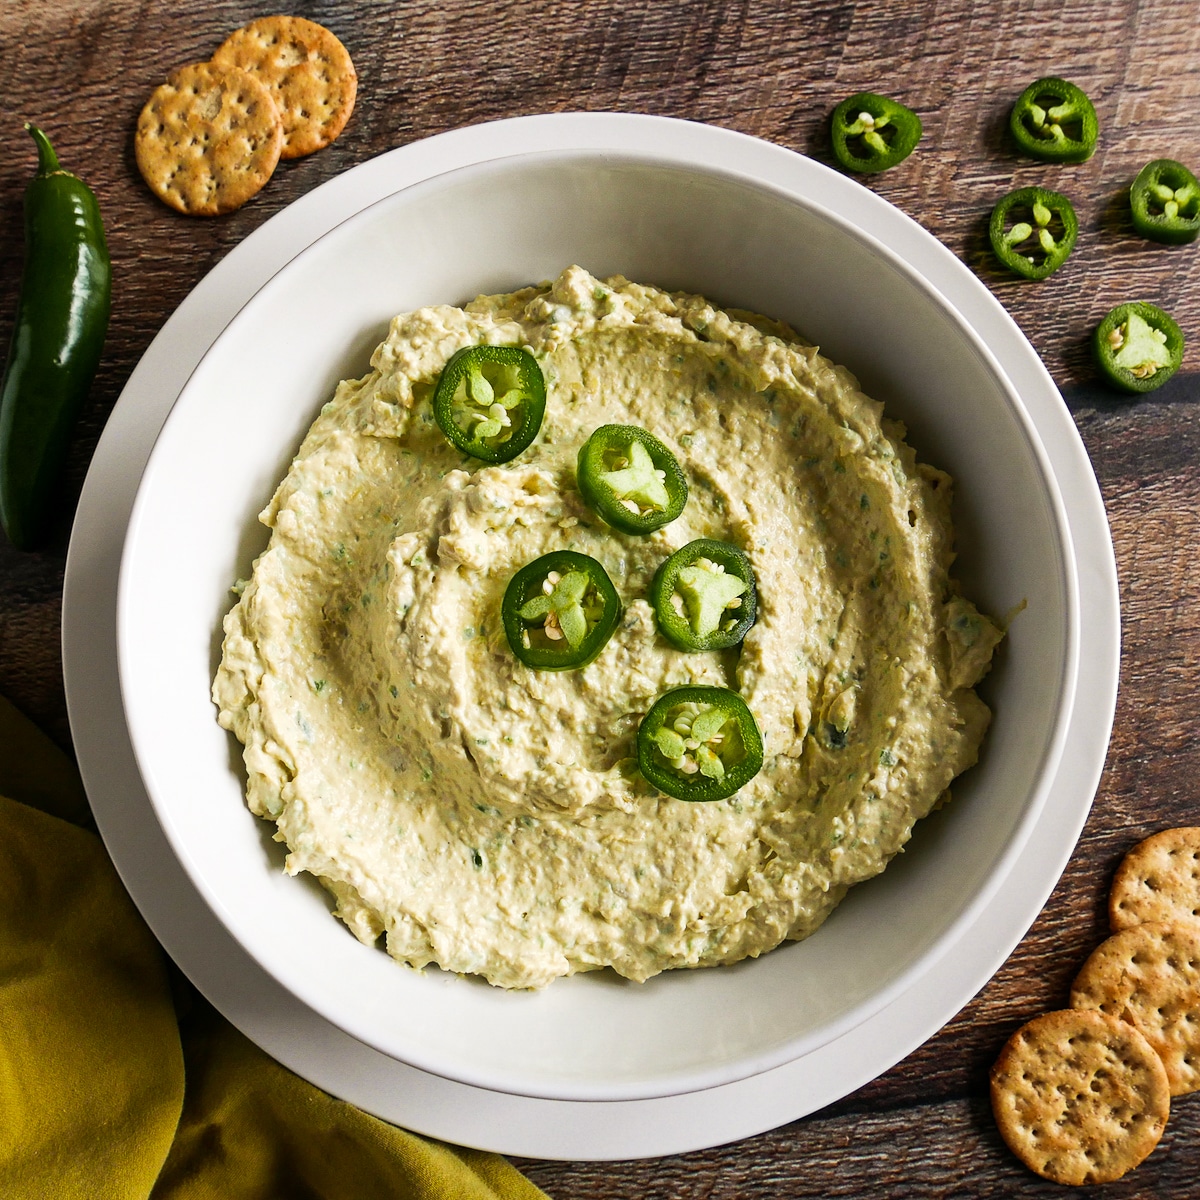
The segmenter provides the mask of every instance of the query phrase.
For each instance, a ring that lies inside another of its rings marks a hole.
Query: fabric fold
[[[141,1200],[149,1194],[174,1137],[183,1099],[184,1075],[179,1034],[159,948],[138,916],[96,837],[65,822],[0,796],[0,1193],[10,1200]]]
[[[188,1097],[175,1141],[152,1200],[276,1200],[280,1197],[317,1197],[328,1200],[543,1200],[544,1194],[499,1156],[456,1148],[409,1133],[313,1087],[268,1057],[205,1004],[195,1018],[184,1021],[188,1083]]]
[[[543,1200],[546,1195],[498,1155],[452,1147],[399,1129],[321,1091],[281,1066],[247,1040],[202,999],[167,960],[127,895],[98,837],[61,817],[91,823],[82,788],[70,759],[0,697],[0,781],[16,798],[0,797],[0,1196],[8,1200],[366,1200]],[[179,1022],[173,990],[186,1016]]]

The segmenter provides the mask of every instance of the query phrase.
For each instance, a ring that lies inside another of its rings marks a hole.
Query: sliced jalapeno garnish
[[[1162,243],[1179,244],[1191,242],[1200,234],[1200,183],[1188,168],[1176,160],[1160,159],[1149,162],[1139,173],[1129,190],[1134,228],[1142,236]]]
[[[739,644],[755,621],[757,602],[754,572],[746,555],[734,545],[711,539],[696,539],[675,552],[659,568],[650,587],[650,598],[660,631],[673,644],[684,651],[708,651],[722,649]]]
[[[989,236],[996,257],[1016,274],[1031,280],[1043,280],[1061,266],[1073,249],[1078,231],[1078,223],[1071,201],[1059,193],[1040,188],[1025,188],[1010,193],[997,204],[990,219]]]
[[[1113,386],[1132,393],[1145,393],[1162,385],[1175,373],[1181,364],[1184,348],[1184,337],[1178,325],[1165,311],[1150,304],[1133,302],[1120,305],[1110,311],[1095,331],[1093,345],[1102,372]]]
[[[665,794],[684,801],[710,801],[724,799],[734,794],[757,774],[763,765],[763,741],[753,716],[738,693],[719,687],[696,685],[674,689],[659,697],[641,722],[637,737],[638,764],[644,778]]]
[[[922,133],[922,123],[915,112],[890,98],[871,93],[859,93],[844,100],[834,109],[831,119],[831,135],[835,156],[843,168],[854,172],[875,173],[889,169],[905,159],[917,145]]]
[[[1098,122],[1095,109],[1087,95],[1076,85],[1056,77],[1047,77],[1038,80],[1025,89],[1016,102],[1010,114],[1010,128],[1019,147],[1028,154],[1044,161],[1078,163],[1090,158],[1096,147],[1098,135]]]
[[[538,670],[563,670],[581,668],[594,660],[607,643],[621,617],[622,608],[616,591],[602,565],[590,556],[565,550],[544,555],[517,571],[508,585],[502,601],[502,622],[511,650],[520,661]]]
[[[450,358],[438,381],[433,400],[434,419],[449,441],[465,454],[489,462],[507,462],[529,446],[541,427],[546,401],[544,377],[533,355],[516,346],[480,345],[459,350]]]
[[[577,482],[583,498],[609,525],[630,534],[648,534],[677,518],[684,508],[688,495],[687,481],[675,456],[660,440],[639,427],[613,424],[597,428],[580,449],[577,464]]]

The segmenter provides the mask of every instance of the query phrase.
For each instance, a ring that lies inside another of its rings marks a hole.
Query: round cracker
[[[281,121],[269,89],[247,72],[200,63],[179,68],[150,96],[139,117],[135,137],[135,150],[138,167],[150,188],[169,206],[190,215],[218,215],[238,208],[256,194],[270,178],[280,158],[283,140]]]
[[[305,18],[277,15],[261,18],[233,32],[213,55],[213,62],[225,66],[235,66],[250,72],[270,88],[283,119],[284,141],[282,157],[289,159],[307,155],[331,143],[343,130],[354,107],[358,80],[349,52],[330,30]]]
[[[1173,1096],[1200,1090],[1200,928],[1148,922],[1126,929],[1106,939],[1085,962],[1072,986],[1070,1004],[1076,1008],[1098,1009],[1134,1024],[1163,1060]]]
[[[1165,1070],[1153,1048],[1133,1026],[1096,1009],[1067,1009],[1044,1014],[1027,1023],[1010,1038],[990,1072],[992,1110],[1004,1140],[1025,1165],[1043,1177],[1064,1184],[1102,1183],[1118,1179],[1145,1159],[1160,1140],[1169,1115],[1169,1090]]]
[[[1142,841],[1125,856],[1115,873],[1109,897],[1110,928],[1115,932],[1145,922],[1200,922],[1200,827],[1180,827],[1161,831]]]

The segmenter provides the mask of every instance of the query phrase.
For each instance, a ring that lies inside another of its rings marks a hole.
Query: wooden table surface
[[[465,124],[542,111],[615,110],[685,117],[745,132],[828,162],[827,113],[855,90],[883,90],[919,111],[926,131],[917,152],[898,169],[863,181],[941,239],[991,287],[1026,333],[1064,392],[1094,465],[1109,513],[1122,588],[1122,678],[1113,737],[1098,795],[1075,855],[1037,922],[993,980],[939,1035],[873,1083],[819,1114],[728,1147],[661,1160],[614,1164],[519,1163],[554,1198],[1052,1196],[1058,1189],[1021,1168],[997,1137],[986,1095],[987,1069],[1007,1035],[1031,1015],[1064,1005],[1071,975],[1104,934],[1103,899],[1112,868],[1132,842],[1158,827],[1196,822],[1200,747],[1200,246],[1166,249],[1136,238],[1128,222],[1127,185],[1145,160],[1168,155],[1200,168],[1200,4],[1175,0],[871,0],[681,0],[514,0],[505,7],[473,0],[410,0],[407,4],[303,3],[296,10],[333,28],[353,54],[361,79],[357,111],[334,147],[281,167],[260,196],[236,214],[209,220],[182,218],[151,197],[133,165],[132,132],[141,103],[172,67],[207,58],[229,31],[264,11],[230,0],[6,0],[0,11],[0,336],[6,345],[16,301],[22,250],[21,197],[34,157],[19,123],[33,118],[53,136],[62,161],[94,185],[106,219],[114,265],[114,311],[103,361],[71,452],[59,516],[47,550],[26,555],[0,543],[0,690],[62,743],[69,744],[59,648],[60,588],[73,508],[101,429],[133,367],[170,312],[225,254],[270,216],[325,180],[388,149]],[[1182,374],[1153,396],[1130,404],[1093,389],[1086,337],[1112,304],[1137,297],[1168,307],[1192,341]],[[997,272],[986,247],[986,215],[1002,193],[1038,182],[1069,193],[1081,218],[1079,245],[1065,269],[1039,285],[1012,280]],[[1056,168],[1017,158],[1006,131],[1007,111],[1019,90],[1044,73],[1077,81],[1096,102],[1101,148],[1087,164]],[[1178,1100],[1162,1144],[1138,1170],[1104,1190],[1110,1197],[1194,1197],[1200,1193],[1200,1095]]]

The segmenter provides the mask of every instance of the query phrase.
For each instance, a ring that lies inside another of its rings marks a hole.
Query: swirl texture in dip
[[[1002,634],[951,581],[950,479],[922,463],[851,375],[774,322],[571,267],[550,285],[397,316],[364,379],[344,382],[317,418],[262,519],[273,532],[225,626],[224,656],[213,689],[221,723],[244,743],[249,808],[276,823],[290,872],[310,871],[334,894],[337,913],[359,938],[418,968],[433,963],[507,987],[540,987],[562,975],[607,966],[636,981],[670,968],[730,963],[813,933],[852,885],[881,871],[962,770],[974,763],[990,714],[973,690]],[[728,800],[694,805],[660,795],[637,774],[634,745],[638,721],[665,689],[696,682],[736,689],[755,715],[766,749],[762,772]],[[580,551],[602,562],[626,605],[622,622],[598,659],[580,671],[534,672],[514,659],[501,628],[500,601],[510,577],[524,564],[556,548]],[[436,427],[429,402],[439,374],[455,350],[484,342],[528,347],[547,378],[547,414],[537,442],[507,465],[485,466],[455,451]],[[701,536],[734,543],[750,557],[758,584],[759,615],[741,647],[709,654],[677,651],[659,633],[645,596],[658,565],[676,549]],[[586,507],[574,482],[577,450],[596,427],[611,423],[642,426],[675,452],[691,490],[682,516],[647,537],[615,532]]]

